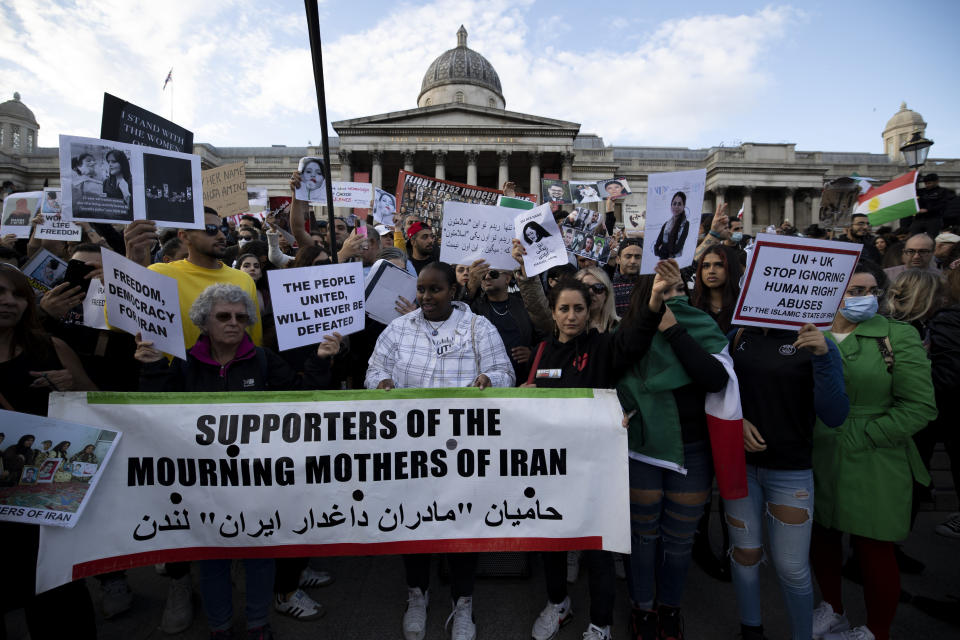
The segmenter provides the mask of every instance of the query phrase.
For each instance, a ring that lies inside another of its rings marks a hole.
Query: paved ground
[[[336,582],[328,587],[312,591],[313,596],[327,606],[327,616],[314,622],[297,622],[275,614],[272,624],[278,639],[400,639],[400,620],[406,603],[401,561],[397,556],[321,559],[314,564],[335,572]],[[530,626],[546,600],[539,561],[535,558],[530,579],[479,578],[474,596],[479,640],[528,638]],[[928,564],[923,576],[903,576],[903,588],[911,594],[943,599],[949,594],[960,596],[960,542],[934,535],[932,527],[946,516],[941,512],[921,513],[914,533],[904,546],[908,553]],[[694,565],[689,578],[684,607],[688,639],[734,639],[739,632],[732,585],[714,581]],[[167,638],[158,628],[168,580],[149,567],[129,571],[129,582],[138,596],[132,610],[112,620],[98,620],[101,639],[134,640]],[[960,637],[960,628],[934,619],[910,604],[900,604],[892,636],[899,639]],[[781,597],[772,569],[764,567],[766,627],[771,640],[785,639],[790,637]],[[585,575],[571,589],[576,620],[562,631],[559,640],[578,640],[587,623],[585,615],[588,605]],[[450,611],[445,585],[435,578],[427,638],[445,638],[443,623]],[[848,613],[855,625],[864,621],[862,592],[855,583],[845,582]],[[626,638],[627,602],[625,582],[618,581],[615,638]],[[192,627],[178,638],[198,640],[208,636],[200,608]],[[20,612],[8,615],[9,638],[28,638]],[[90,579],[89,584],[95,602],[99,605],[100,591],[98,581]],[[238,598],[235,609],[242,612],[242,601]],[[237,628],[242,628],[242,614],[238,614]]]

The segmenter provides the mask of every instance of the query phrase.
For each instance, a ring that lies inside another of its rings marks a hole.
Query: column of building
[[[541,175],[541,160],[542,154],[536,150],[528,152],[530,163],[530,185],[529,189],[531,193],[540,193]]]
[[[752,236],[753,222],[753,193],[756,188],[752,185],[745,185],[743,188],[743,214],[742,218],[744,233]]]
[[[433,151],[435,166],[435,178],[440,179],[445,179],[445,164],[447,151],[440,149]]]
[[[509,180],[509,164],[510,151],[499,151],[498,154],[499,168],[497,188],[502,188],[503,184]]]

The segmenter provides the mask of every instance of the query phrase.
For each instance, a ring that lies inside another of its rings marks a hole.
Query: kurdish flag
[[[916,191],[916,183],[917,171],[913,170],[879,187],[871,188],[858,197],[858,201],[853,213],[867,215],[871,225],[880,225],[890,221],[917,214],[918,206]]]

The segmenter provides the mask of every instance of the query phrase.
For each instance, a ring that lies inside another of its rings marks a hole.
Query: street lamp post
[[[925,164],[930,148],[934,142],[921,136],[920,131],[914,133],[910,140],[899,148],[904,157],[908,166],[914,169],[917,169]]]

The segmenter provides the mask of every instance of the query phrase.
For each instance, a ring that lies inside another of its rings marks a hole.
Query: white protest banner
[[[276,325],[279,350],[284,350],[322,342],[325,336],[335,332],[345,335],[360,331],[364,328],[364,279],[361,262],[343,263],[267,271],[267,275]]]
[[[644,231],[645,225],[645,213],[639,203],[624,203],[623,208],[623,213],[624,227],[628,233]]]
[[[223,218],[249,211],[249,204],[244,162],[237,162],[201,171],[203,190],[203,205],[214,209]]]
[[[517,210],[512,208],[482,205],[447,200],[443,207],[444,235],[441,245],[440,260],[452,265],[459,264],[471,264],[477,260],[485,260],[491,268],[513,270],[518,265],[511,255],[512,241],[514,237],[514,220]]]
[[[248,211],[261,210],[268,207],[268,188],[253,188],[248,185],[247,189]]]
[[[381,189],[375,189],[373,212],[374,218],[377,224],[382,224],[390,227],[394,226],[394,215],[396,212],[396,199],[394,195]]]
[[[0,235],[14,234],[19,238],[29,238],[33,219],[39,208],[43,192],[20,192],[9,195],[3,200],[2,216],[0,220]]]
[[[108,330],[109,326],[106,321],[105,314],[105,308],[106,290],[100,279],[92,278],[88,290],[83,302],[83,316],[82,321],[84,326],[96,329]]]
[[[82,229],[79,225],[63,219],[59,189],[44,189],[39,212],[43,217],[43,222],[37,228],[35,236],[41,240],[45,239],[65,241],[80,241],[82,237]]]
[[[370,208],[373,195],[373,189],[372,184],[359,182],[333,182],[334,200],[334,206],[348,208]]]
[[[334,556],[463,551],[603,549],[623,553],[630,550],[627,436],[615,390],[579,389],[461,388],[200,394],[182,393],[139,394],[75,393],[51,395],[49,415],[125,430],[115,463],[108,468],[85,518],[68,534],[48,527],[41,530],[37,582],[40,592],[76,578],[155,563],[213,558]]]
[[[133,335],[141,332],[143,340],[152,341],[154,348],[182,359],[186,359],[185,344],[181,319],[177,280],[152,271],[105,248],[101,252],[103,262],[106,316],[110,325]]]
[[[37,295],[41,295],[59,284],[63,279],[66,273],[67,263],[46,249],[39,249],[21,269],[26,276]]]
[[[326,182],[324,174],[324,162],[322,157],[304,157],[299,160],[298,169],[301,180],[300,187],[295,190],[294,197],[299,200],[315,204],[326,203]]]
[[[860,255],[861,244],[765,234],[758,234],[752,252],[732,322],[736,324],[774,328],[799,328],[808,322],[822,329],[830,326]]]
[[[400,268],[386,260],[378,260],[372,265],[365,282],[365,312],[372,319],[383,324],[388,324],[402,314],[396,309],[398,298],[402,297],[411,302],[415,301],[417,277],[406,270]]]
[[[65,219],[81,222],[100,222],[110,224],[126,224],[142,219],[154,221],[159,227],[204,228],[200,156],[163,149],[99,139],[60,135],[60,175],[62,194],[62,214]]]
[[[567,250],[560,230],[553,216],[551,205],[548,203],[516,216],[514,220],[515,238],[520,240],[527,252],[523,258],[526,275],[530,277],[541,273],[554,266],[564,265],[568,262]]]
[[[0,410],[0,419],[6,438],[5,451],[13,449],[19,453],[6,461],[4,484],[0,488],[0,521],[4,521],[71,528],[76,525],[101,477],[120,438],[119,430],[90,426],[51,418]],[[75,472],[75,465],[85,465]]]
[[[648,184],[644,250],[641,262],[640,274],[653,274],[656,263],[660,260],[675,259],[681,268],[691,265],[694,260],[706,179],[706,169],[648,174]]]

